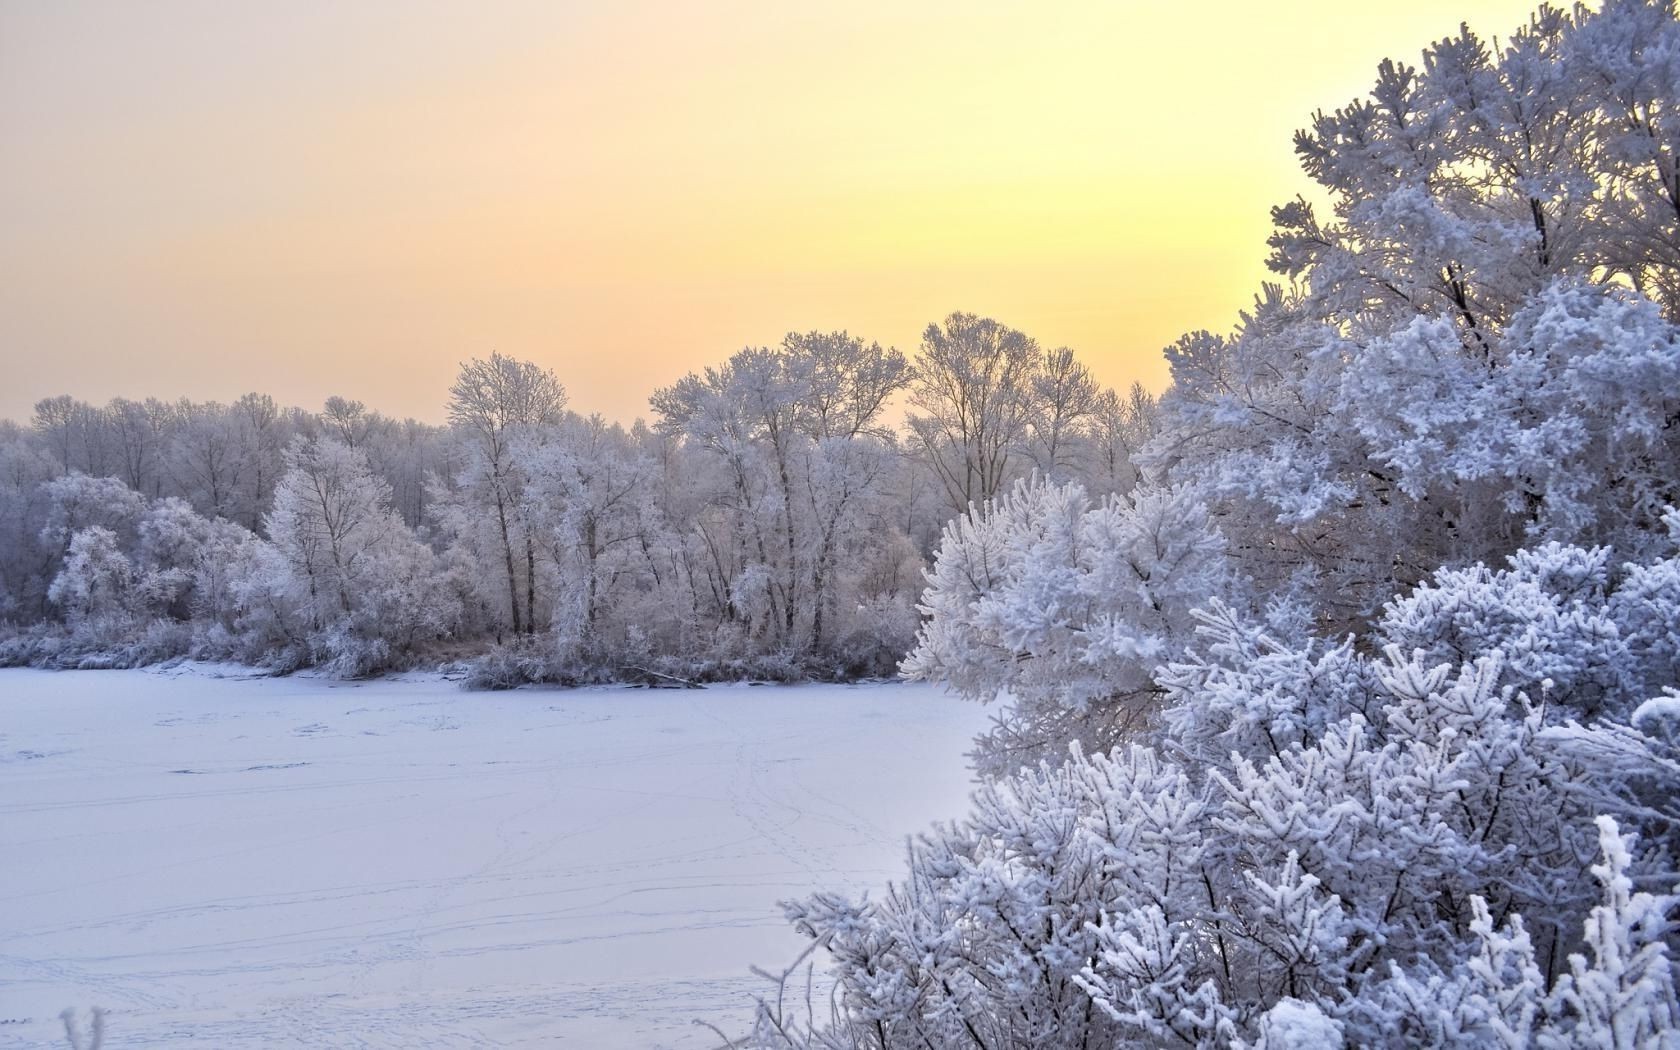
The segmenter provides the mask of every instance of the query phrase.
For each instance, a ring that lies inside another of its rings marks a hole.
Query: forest
[[[944,522],[1031,474],[1103,494],[1128,490],[1136,480],[1131,458],[1153,426],[1154,400],[1139,387],[1122,396],[1099,386],[1069,348],[1050,349],[992,320],[958,313],[928,328],[916,358],[842,332],[790,334],[779,347],[749,347],[652,395],[653,423],[625,427],[568,411],[564,384],[551,370],[496,353],[464,363],[447,399],[448,426],[393,420],[338,396],[316,413],[284,408],[256,393],[229,404],[116,400],[100,408],[63,395],[39,402],[28,428],[0,423],[0,616],[0,666],[132,667],[182,656],[358,677],[424,663],[469,662],[474,684],[576,683],[652,675],[674,678],[846,679],[892,674],[915,637],[923,573]]]
[[[459,660],[476,686],[673,678],[841,679],[902,673],[997,709],[972,755],[979,783],[968,815],[916,838],[897,882],[866,898],[824,892],[784,905],[811,950],[764,994],[748,1046],[781,1048],[1392,1047],[1680,1047],[1680,164],[1680,19],[1666,0],[1606,0],[1601,7],[1550,8],[1499,38],[1460,27],[1409,62],[1383,61],[1368,95],[1312,116],[1293,144],[1309,185],[1272,212],[1268,282],[1229,333],[1191,332],[1166,349],[1173,382],[1161,395],[1103,390],[1072,352],[966,312],[931,325],[910,355],[843,332],[792,334],[778,347],[750,347],[651,396],[651,422],[627,428],[567,412],[562,376],[497,353],[462,365],[443,428],[388,419],[341,398],[304,413],[253,394],[231,405],[43,400],[29,424],[0,430],[0,662],[55,667],[131,666],[184,655],[353,676]],[[804,965],[833,975],[833,997],[806,999]]]

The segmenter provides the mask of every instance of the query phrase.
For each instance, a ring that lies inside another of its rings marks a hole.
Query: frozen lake
[[[920,685],[713,687],[703,691],[588,690],[469,693],[433,677],[363,683],[218,677],[219,668],[160,672],[0,672],[0,1047],[60,1046],[59,1011],[98,1005],[108,1010],[109,1047],[710,1047],[718,1042],[694,1017],[743,1033],[760,983],[746,967],[779,968],[803,947],[775,903],[820,888],[873,889],[901,873],[904,836],[965,811],[969,782],[963,754],[988,713]]]

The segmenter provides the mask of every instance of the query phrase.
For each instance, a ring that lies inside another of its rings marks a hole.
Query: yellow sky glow
[[[1408,58],[1464,21],[1487,35],[1504,35],[1527,18],[1531,1],[1084,3],[538,2],[23,2],[0,7],[0,418],[25,419],[40,396],[232,398],[254,389],[309,408],[338,393],[389,413],[438,421],[457,362],[498,350],[553,367],[578,408],[629,421],[657,385],[793,329],[842,328],[912,351],[925,324],[955,309],[989,314],[1052,345],[1072,345],[1106,383],[1166,384],[1160,349],[1186,329],[1226,329],[1262,280],[1269,207],[1304,189],[1289,138],[1315,108],[1338,106],[1366,88],[1382,56]]]

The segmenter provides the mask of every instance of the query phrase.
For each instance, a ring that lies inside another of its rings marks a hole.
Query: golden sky
[[[794,329],[841,328],[912,351],[925,324],[957,309],[991,315],[1052,345],[1072,345],[1106,383],[1165,385],[1160,349],[1185,329],[1227,328],[1262,280],[1269,207],[1303,190],[1290,139],[1315,107],[1335,108],[1367,87],[1382,56],[1408,58],[1461,23],[1501,37],[1526,19],[1532,0],[1055,3],[556,0],[292,0],[268,3],[17,0],[0,6],[0,416],[25,420],[35,399],[64,391],[97,402],[119,395],[229,399],[254,389],[309,408],[338,393],[389,413],[438,420],[457,362],[498,350],[553,367],[580,409],[629,420],[658,384]]]

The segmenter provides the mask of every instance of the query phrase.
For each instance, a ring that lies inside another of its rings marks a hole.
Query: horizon
[[[1219,18],[1150,4],[1121,10],[1096,3],[1054,18],[1010,5],[787,9],[748,1],[714,9],[513,3],[488,20],[455,3],[224,9],[213,5],[8,7],[0,11],[0,154],[31,159],[0,171],[0,363],[18,379],[0,394],[0,417],[27,424],[36,400],[58,395],[230,401],[253,389],[306,409],[343,395],[389,415],[438,423],[458,362],[499,351],[555,370],[579,412],[625,422],[648,416],[647,396],[686,373],[795,331],[841,329],[913,353],[923,327],[957,309],[994,317],[1051,347],[1071,345],[1105,385],[1166,387],[1162,349],[1187,330],[1228,331],[1262,282],[1270,207],[1310,190],[1289,141],[1316,108],[1332,109],[1365,92],[1382,57],[1408,59],[1464,21],[1489,38],[1525,22],[1528,4],[1430,2],[1393,13],[1315,1],[1276,11],[1230,5]]]

